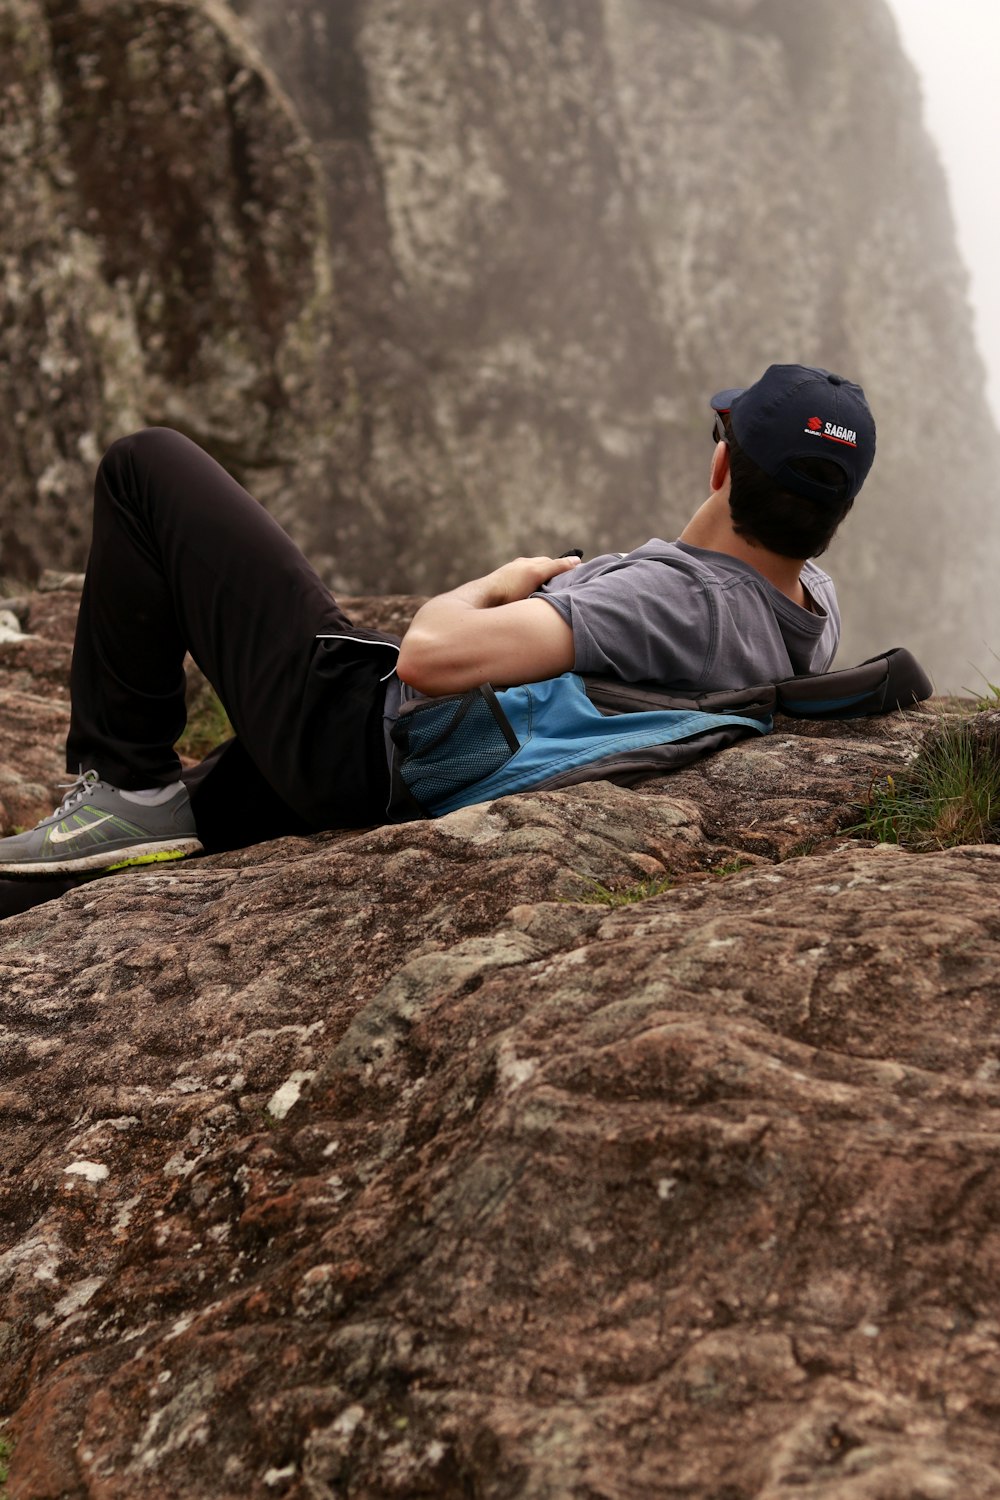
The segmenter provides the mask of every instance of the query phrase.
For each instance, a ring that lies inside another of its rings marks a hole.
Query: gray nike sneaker
[[[151,805],[126,800],[117,789],[101,781],[96,771],[82,773],[56,811],[30,831],[0,840],[0,876],[11,876],[98,871],[106,871],[182,858],[201,851],[187,789],[182,787],[167,802]]]

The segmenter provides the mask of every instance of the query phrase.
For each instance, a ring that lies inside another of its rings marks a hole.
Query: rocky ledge
[[[503,800],[426,823],[291,841],[90,883],[0,928],[0,1384],[9,1493],[15,1500],[386,1496],[892,1500],[1000,1497],[998,1239],[1000,1106],[998,848],[979,846],[917,856],[845,836],[872,779],[905,763],[929,719],[918,713],[847,725],[791,724],[633,792],[603,784]],[[0,641],[6,821],[24,822],[58,777],[71,594],[56,592],[17,603],[23,637]]]

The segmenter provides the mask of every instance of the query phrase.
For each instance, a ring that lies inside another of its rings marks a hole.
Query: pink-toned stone
[[[633,792],[602,784],[500,801],[433,822],[295,840],[91,883],[0,928],[0,1399],[14,1444],[9,1487],[18,1500],[374,1496],[693,1496],[731,1500],[900,1500],[1000,1495],[994,1390],[999,1349],[1000,1062],[997,1045],[998,849],[982,845],[920,856],[851,842],[840,831],[873,776],[900,766],[930,720],[919,714],[859,725],[791,725]],[[612,909],[594,896],[670,876],[662,894]]]

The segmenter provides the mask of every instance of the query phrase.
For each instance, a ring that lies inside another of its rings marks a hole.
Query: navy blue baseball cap
[[[717,392],[710,404],[716,412],[729,414],[732,433],[743,452],[782,488],[816,501],[852,501],[863,486],[875,456],[876,436],[874,420],[861,386],[822,369],[797,365],[771,365],[754,385]],[[829,485],[796,471],[794,461],[820,457],[834,461],[842,471],[846,485]]]

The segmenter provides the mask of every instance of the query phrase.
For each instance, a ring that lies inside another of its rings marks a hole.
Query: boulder
[[[22,1500],[375,1496],[698,1496],[742,1500],[1000,1497],[1000,1445],[994,1420],[998,1061],[995,1018],[997,847],[973,846],[917,855],[847,837],[872,779],[904,766],[935,716],[916,712],[847,725],[793,723],[632,792],[603,783],[500,800],[434,821],[301,839],[96,880],[0,928],[0,1398],[12,1493]],[[0,683],[4,703],[39,645],[26,640]],[[400,600],[354,605],[371,624],[405,617]],[[32,777],[49,774],[41,746],[20,762]],[[25,619],[40,627],[43,605],[29,599]]]

